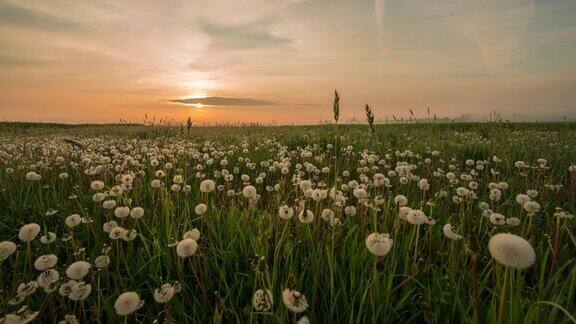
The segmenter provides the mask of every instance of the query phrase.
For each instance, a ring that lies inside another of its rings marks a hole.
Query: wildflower
[[[130,208],[126,206],[119,206],[121,207],[117,207],[114,211],[114,216],[122,219],[128,217],[130,214]]]
[[[344,209],[345,215],[351,217],[356,215],[356,208],[353,206],[346,206]]]
[[[196,253],[198,246],[196,241],[192,239],[184,239],[177,244],[176,251],[178,256],[184,258],[192,255]]]
[[[130,217],[134,219],[139,219],[143,217],[145,212],[143,208],[141,207],[134,207],[130,212]]]
[[[3,241],[1,242],[0,243],[0,261],[2,261],[6,259],[15,252],[17,247],[16,244],[10,241]]]
[[[43,255],[39,257],[35,260],[34,265],[35,269],[39,271],[43,271],[54,267],[57,263],[58,259],[56,255],[52,254],[47,254],[49,255]]]
[[[513,227],[520,225],[521,222],[519,218],[515,217],[511,217],[506,219],[506,223],[510,226]]]
[[[534,214],[539,212],[541,207],[540,206],[537,202],[531,201],[527,201],[523,206],[524,209],[530,214]]]
[[[158,180],[159,179],[155,179],[151,181],[151,187],[155,189],[156,189],[160,188],[163,184],[162,181]]]
[[[107,209],[111,209],[115,207],[116,205],[116,201],[114,200],[107,200],[105,201],[104,201],[102,205],[103,207],[103,208]]]
[[[42,235],[40,238],[41,243],[44,244],[49,244],[55,241],[57,237],[55,233],[51,232],[49,232],[45,235]]]
[[[209,179],[202,181],[200,185],[200,191],[203,193],[209,193],[214,191],[215,189],[215,182],[212,180]]]
[[[283,302],[287,308],[291,311],[295,313],[302,313],[308,308],[308,304],[305,296],[299,292],[294,290],[289,289],[285,289],[282,293],[282,298]]]
[[[38,287],[38,283],[35,281],[31,281],[27,283],[21,283],[17,288],[17,294],[20,296],[28,296],[32,294],[36,291]]]
[[[244,187],[242,191],[243,196],[248,199],[252,199],[256,198],[257,194],[256,188],[250,185]]]
[[[311,210],[307,209],[305,209],[300,212],[298,216],[299,221],[303,223],[309,223],[313,222],[314,218],[314,214]]]
[[[60,278],[60,276],[57,270],[53,269],[48,269],[44,271],[38,276],[38,277],[36,281],[37,282],[39,287],[51,290],[50,289]]]
[[[521,237],[513,234],[505,233],[495,234],[489,241],[488,248],[491,256],[502,265],[515,269],[524,269],[530,267],[535,261],[536,256],[533,248],[528,241]]]
[[[193,239],[194,241],[198,241],[200,238],[201,234],[199,230],[195,228],[185,233],[184,232],[183,239]]]
[[[90,186],[92,190],[100,190],[104,188],[104,182],[97,180],[91,182]]]
[[[74,280],[70,280],[59,286],[58,292],[61,296],[66,297],[71,293],[72,289],[78,282]]]
[[[451,240],[461,240],[462,238],[462,236],[454,232],[452,227],[451,224],[448,223],[443,226],[443,232],[446,237]]]
[[[419,210],[410,210],[407,214],[406,216],[406,220],[410,223],[414,225],[420,225],[427,222],[428,220],[427,216],[425,215],[423,211]]]
[[[310,322],[307,316],[303,316],[303,317],[299,319],[296,323],[297,324],[310,324]]]
[[[77,301],[81,301],[86,299],[90,294],[92,290],[92,286],[91,285],[84,282],[79,282],[74,285],[73,285],[69,294],[68,293],[68,297],[70,300]]]
[[[294,214],[294,210],[293,208],[286,205],[283,205],[279,207],[278,213],[280,218],[286,220],[292,218]]]
[[[497,213],[493,213],[489,215],[490,221],[490,222],[495,225],[503,225],[506,223],[505,218],[502,214]]]
[[[255,291],[255,292],[252,299],[252,304],[255,310],[259,312],[264,312],[269,311],[272,309],[273,301],[273,296],[271,291],[267,289],[266,290],[262,289],[259,289]]]
[[[66,218],[65,223],[67,226],[72,228],[78,225],[82,222],[82,218],[80,215],[76,214],[72,214]]]
[[[169,283],[164,283],[160,288],[156,289],[155,290],[153,295],[156,302],[161,303],[166,303],[170,301],[173,297],[175,293],[175,289],[174,286]]]
[[[90,263],[89,263],[85,261],[77,261],[73,263],[67,268],[66,273],[67,277],[74,280],[80,280],[85,277],[88,273],[91,267]]]
[[[198,215],[202,215],[206,213],[207,209],[207,205],[202,203],[199,203],[195,208],[195,213]]]
[[[368,250],[373,254],[377,256],[382,256],[387,255],[390,251],[393,244],[393,241],[388,234],[370,233],[365,240],[365,244]]]
[[[100,255],[94,260],[94,264],[97,268],[101,269],[106,267],[109,265],[110,261],[110,257],[107,255]]]
[[[143,306],[144,302],[136,292],[125,292],[118,296],[115,302],[114,307],[117,314],[121,316],[126,316],[132,314],[142,306]]]
[[[394,202],[397,206],[402,207],[402,206],[406,206],[408,202],[407,198],[403,195],[398,195],[394,197]]]
[[[40,175],[33,171],[26,173],[25,178],[29,181],[40,181],[42,177]]]
[[[518,194],[516,197],[516,201],[519,205],[523,206],[523,205],[531,200],[530,196],[523,194]]]
[[[35,239],[39,233],[40,231],[40,227],[38,224],[34,223],[30,223],[21,227],[21,228],[18,235],[19,239],[24,242],[29,242]]]
[[[321,218],[326,221],[330,221],[335,216],[334,213],[331,209],[323,209],[321,213]]]

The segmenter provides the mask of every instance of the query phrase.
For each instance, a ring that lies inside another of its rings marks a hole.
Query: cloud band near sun
[[[176,99],[168,100],[171,102],[188,105],[220,106],[229,106],[235,107],[243,106],[241,107],[256,106],[268,106],[277,105],[277,103],[268,101],[259,100],[251,98],[238,98],[216,97],[205,97],[201,98],[192,98]]]

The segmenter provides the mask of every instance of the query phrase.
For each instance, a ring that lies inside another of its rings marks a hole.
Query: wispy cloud
[[[268,101],[259,100],[251,98],[239,98],[217,97],[204,97],[202,98],[196,98],[174,99],[168,101],[172,102],[189,105],[221,106],[241,107],[252,106],[270,106],[277,105],[277,103]]]

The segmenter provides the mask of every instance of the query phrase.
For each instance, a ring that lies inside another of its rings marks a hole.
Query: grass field
[[[375,125],[374,132],[366,125],[211,127],[119,125],[80,125],[0,124],[0,242],[0,323],[18,323],[35,318],[36,322],[97,323],[135,322],[182,323],[188,322],[347,323],[499,323],[573,323],[576,316],[576,165],[576,123],[491,123],[401,124]],[[512,233],[498,242],[490,239],[499,233]]]

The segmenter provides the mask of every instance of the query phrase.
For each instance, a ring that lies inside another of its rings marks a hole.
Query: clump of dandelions
[[[370,233],[365,240],[365,244],[368,250],[374,255],[379,256],[383,256],[387,255],[390,251],[392,247],[393,243],[393,239],[390,239],[389,234]]]
[[[500,295],[500,301],[498,323],[504,323],[504,316],[508,289],[510,278],[510,269],[524,269],[530,267],[535,261],[536,256],[533,248],[528,241],[521,237],[513,234],[505,233],[495,234],[489,241],[488,248],[491,256],[499,263],[505,267],[505,272]]]
[[[141,300],[139,294],[135,292],[125,292],[120,294],[116,300],[114,306],[116,313],[121,316],[125,316],[129,315],[133,313],[141,307],[142,307],[145,301]]]
[[[301,313],[305,311],[308,307],[308,303],[306,297],[298,291],[289,289],[285,289],[282,293],[282,298],[283,302],[288,309],[294,313]]]

